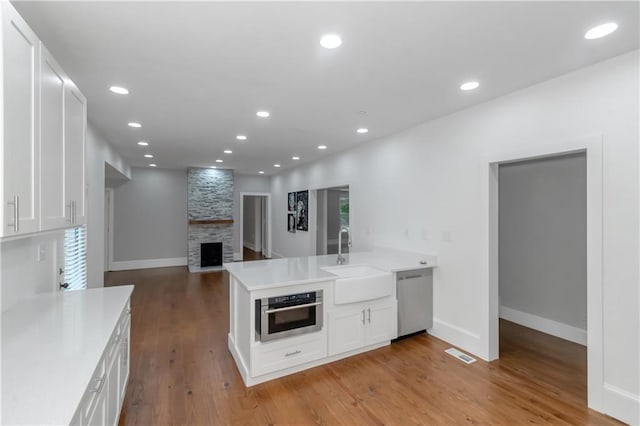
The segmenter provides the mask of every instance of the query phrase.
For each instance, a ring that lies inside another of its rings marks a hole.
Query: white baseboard
[[[271,258],[274,259],[279,258],[283,258],[286,257],[281,254],[277,253],[274,251],[272,251],[271,254]]]
[[[241,261],[242,259],[242,253],[234,253],[233,256],[233,260],[236,261]]]
[[[173,258],[151,259],[142,260],[122,261],[115,261],[110,263],[109,271],[116,271],[141,269],[181,266],[187,266],[187,257],[181,257],[179,258]]]
[[[243,246],[248,248],[249,249],[253,251],[257,251],[254,244],[249,243],[245,242],[243,245]]]
[[[509,308],[504,306],[500,306],[499,311],[499,316],[504,319],[563,339],[586,346],[587,344],[587,331],[582,329],[565,324],[528,313]]]
[[[604,402],[605,414],[609,415],[630,425],[640,425],[640,396],[604,382]]]
[[[441,320],[437,318],[434,318],[433,327],[427,331],[431,335],[447,342],[486,361],[489,360],[485,350],[482,349],[481,339],[480,335]]]

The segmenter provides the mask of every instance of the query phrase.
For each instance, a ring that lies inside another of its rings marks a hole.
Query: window
[[[67,290],[75,290],[86,289],[87,285],[86,260],[86,230],[83,225],[82,227],[72,228],[65,230],[64,249],[64,277],[65,281],[68,285]]]
[[[340,218],[341,226],[349,226],[349,191],[345,191],[340,193],[339,203],[340,213]]]

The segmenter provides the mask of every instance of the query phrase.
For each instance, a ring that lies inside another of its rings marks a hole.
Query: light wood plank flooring
[[[477,362],[468,366],[442,352],[451,345],[428,335],[416,336],[377,350],[249,388],[245,388],[227,347],[228,317],[228,275],[224,272],[189,274],[185,267],[110,272],[106,276],[107,285],[136,284],[132,302],[131,374],[120,425],[157,425],[346,424],[351,425],[408,424],[499,424],[503,425],[540,424],[611,425],[619,422],[586,408],[585,351],[582,347],[505,322],[501,323],[501,359],[493,363]]]

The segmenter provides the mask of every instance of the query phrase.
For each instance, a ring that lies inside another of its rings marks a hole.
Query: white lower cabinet
[[[118,424],[120,414],[129,376],[129,362],[130,314],[129,303],[124,310],[100,361],[71,424],[76,425],[86,425],[113,426]]]
[[[252,348],[251,367],[252,376],[257,376],[292,367],[308,362],[314,361],[323,358],[327,356],[327,334],[325,329],[321,331],[305,335],[267,343],[258,343]]]
[[[340,354],[378,343],[389,341],[397,336],[397,303],[395,299],[371,304],[364,303],[335,308],[328,313],[329,323],[329,337],[328,352],[329,356]]]

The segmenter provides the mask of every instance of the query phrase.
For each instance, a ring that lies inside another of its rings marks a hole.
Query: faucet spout
[[[346,258],[342,254],[342,234],[346,231],[348,240],[347,244],[350,249],[352,246],[351,231],[348,226],[341,226],[338,236],[338,249],[337,264],[341,265],[346,262]]]

